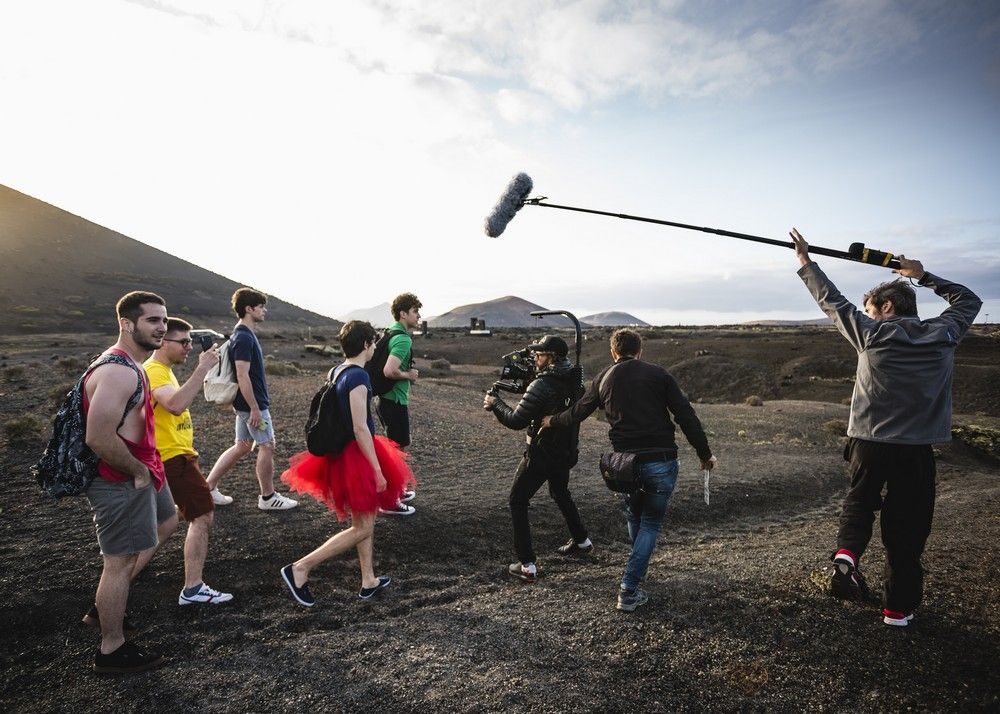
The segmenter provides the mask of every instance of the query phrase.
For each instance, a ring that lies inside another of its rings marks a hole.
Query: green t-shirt
[[[406,372],[411,368],[412,358],[412,339],[406,332],[406,327],[399,322],[394,322],[388,330],[402,330],[404,334],[393,335],[389,342],[389,356],[396,356],[400,361],[400,371]],[[402,379],[395,382],[394,387],[382,397],[404,406],[408,405],[408,395],[411,382],[407,379]]]

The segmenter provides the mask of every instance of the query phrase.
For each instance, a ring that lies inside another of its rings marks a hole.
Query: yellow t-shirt
[[[184,454],[197,455],[193,447],[193,427],[189,409],[176,417],[156,402],[154,397],[154,413],[156,445],[162,461]],[[143,365],[149,379],[151,393],[161,386],[170,385],[179,389],[180,385],[169,366],[158,361],[151,357]]]

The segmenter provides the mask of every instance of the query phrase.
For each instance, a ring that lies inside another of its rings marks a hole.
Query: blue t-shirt
[[[353,429],[353,419],[351,413],[349,396],[351,392],[360,385],[364,385],[367,390],[367,424],[371,434],[375,436],[375,426],[371,410],[372,385],[366,370],[355,365],[343,367],[336,384],[336,390],[340,409],[346,423]]]
[[[261,411],[269,408],[269,399],[264,367],[264,357],[260,343],[255,333],[244,325],[240,324],[235,328],[230,339],[230,357],[232,361],[245,361],[250,363],[249,375],[254,396]],[[249,412],[251,408],[239,390],[232,405],[238,411]]]

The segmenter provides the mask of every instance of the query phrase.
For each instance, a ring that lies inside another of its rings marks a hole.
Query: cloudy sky
[[[793,224],[814,244],[844,250],[852,241],[923,260],[926,268],[976,289],[995,322],[1000,312],[1000,5],[990,0],[690,1],[481,1],[46,0],[0,0],[0,182],[168,252],[311,309],[334,316],[383,302],[405,289],[419,294],[427,316],[464,304],[511,294],[581,314],[618,308],[657,324],[726,323],[765,318],[812,318],[820,315],[798,278],[792,250],[647,224],[526,206],[499,239],[485,238],[482,223],[513,173],[525,171],[552,202],[652,217],[782,239]],[[852,299],[891,274],[883,269],[827,258],[818,261]],[[942,301],[922,291],[921,314],[939,313]]]

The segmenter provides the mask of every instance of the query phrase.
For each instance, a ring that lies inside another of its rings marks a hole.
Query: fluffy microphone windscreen
[[[522,172],[513,177],[490,214],[485,218],[485,234],[490,237],[497,237],[501,234],[523,204],[528,195],[532,191],[533,183],[530,177]]]

